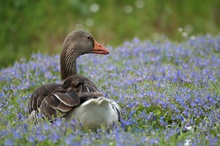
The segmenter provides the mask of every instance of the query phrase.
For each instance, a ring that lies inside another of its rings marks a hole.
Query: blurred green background
[[[180,41],[186,38],[193,38],[197,35],[210,33],[215,35],[220,33],[220,0],[134,0],[86,0],[40,0],[36,1],[30,0],[0,0],[0,68],[12,65],[15,60],[19,60],[19,58],[28,58],[33,53],[40,52],[50,54],[60,53],[62,43],[66,35],[71,31],[77,29],[81,29],[89,31],[96,39],[98,41],[104,45],[110,45],[114,46],[119,45],[124,41],[137,37],[142,40],[147,39],[157,39],[159,36],[164,35],[175,41]]]

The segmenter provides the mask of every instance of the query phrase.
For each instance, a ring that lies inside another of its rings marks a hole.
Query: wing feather
[[[78,75],[73,75],[64,80],[62,84],[51,84],[42,86],[36,89],[32,96],[31,97],[28,104],[29,113],[30,113],[35,110],[37,113],[40,108],[40,112],[46,117],[51,120],[58,117],[65,117],[70,111],[84,102],[92,98],[96,98],[104,95],[98,90],[98,89],[93,82],[86,78],[82,76]]]

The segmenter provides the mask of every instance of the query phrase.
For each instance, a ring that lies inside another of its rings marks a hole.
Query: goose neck
[[[68,51],[64,54],[66,55],[61,54],[60,59],[60,64],[61,76],[62,80],[63,80],[72,75],[76,75],[77,73],[76,62],[77,58],[81,55],[75,51],[71,52],[72,51]]]

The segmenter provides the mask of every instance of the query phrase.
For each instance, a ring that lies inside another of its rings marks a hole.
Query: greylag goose
[[[83,54],[87,54],[91,53],[96,54],[101,54],[105,55],[110,53],[108,50],[94,39],[91,34],[83,31],[74,31],[69,33],[65,39],[62,47],[62,51],[60,57],[60,63],[61,77],[63,81],[61,84],[52,84],[44,85],[36,89],[29,100],[28,105],[29,115],[28,120],[33,122],[38,123],[39,119],[37,115],[39,113],[43,114],[43,119],[49,119],[51,122],[57,118],[64,118],[68,121],[75,119],[84,129],[96,129],[102,125],[108,127],[114,123],[120,121],[121,115],[121,109],[119,105],[114,101],[104,97],[103,95],[92,81],[85,77],[77,74],[76,65],[76,59]]]

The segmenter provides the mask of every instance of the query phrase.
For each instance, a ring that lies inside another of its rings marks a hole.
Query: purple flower
[[[27,141],[33,143],[35,140],[36,139],[32,136],[28,136],[27,139]]]
[[[46,140],[48,138],[44,135],[40,134],[38,135],[36,135],[37,140],[40,142]]]
[[[51,134],[48,136],[48,140],[49,139],[54,143],[58,142],[59,141],[61,136],[57,133],[55,132]]]
[[[15,145],[14,144],[14,142],[12,140],[8,139],[4,142],[4,145],[11,146]]]
[[[70,134],[70,135],[66,137],[65,141],[66,145],[72,145],[74,138],[74,136]]]
[[[0,79],[1,83],[0,96],[1,101],[0,106],[0,120],[2,124],[0,132],[0,145],[17,145],[24,142],[31,143],[41,142],[42,144],[75,145],[87,145],[91,144],[104,145],[161,145],[165,140],[172,143],[173,136],[179,134],[181,129],[189,131],[180,136],[190,141],[190,144],[199,145],[206,143],[217,145],[218,141],[217,137],[219,132],[217,127],[220,121],[219,107],[220,99],[219,93],[220,61],[219,51],[220,47],[220,36],[215,37],[209,35],[197,37],[194,40],[190,39],[180,43],[174,43],[165,38],[156,42],[142,41],[136,38],[130,42],[125,42],[123,45],[116,48],[109,46],[110,54],[106,56],[94,55],[85,55],[79,58],[77,66],[79,73],[91,79],[98,87],[105,96],[118,102],[122,108],[123,113],[123,117],[120,124],[116,124],[107,132],[100,128],[96,132],[90,131],[84,131],[78,128],[74,120],[68,123],[61,119],[58,119],[51,124],[45,121],[35,125],[34,124],[26,123],[28,112],[27,106],[28,100],[35,89],[41,85],[51,83],[60,83],[59,55],[51,56],[43,55],[39,53],[31,56],[30,61],[24,60],[16,63],[10,67],[0,70]],[[177,144],[184,145],[185,141],[176,141]],[[38,114],[40,119],[42,114]]]

